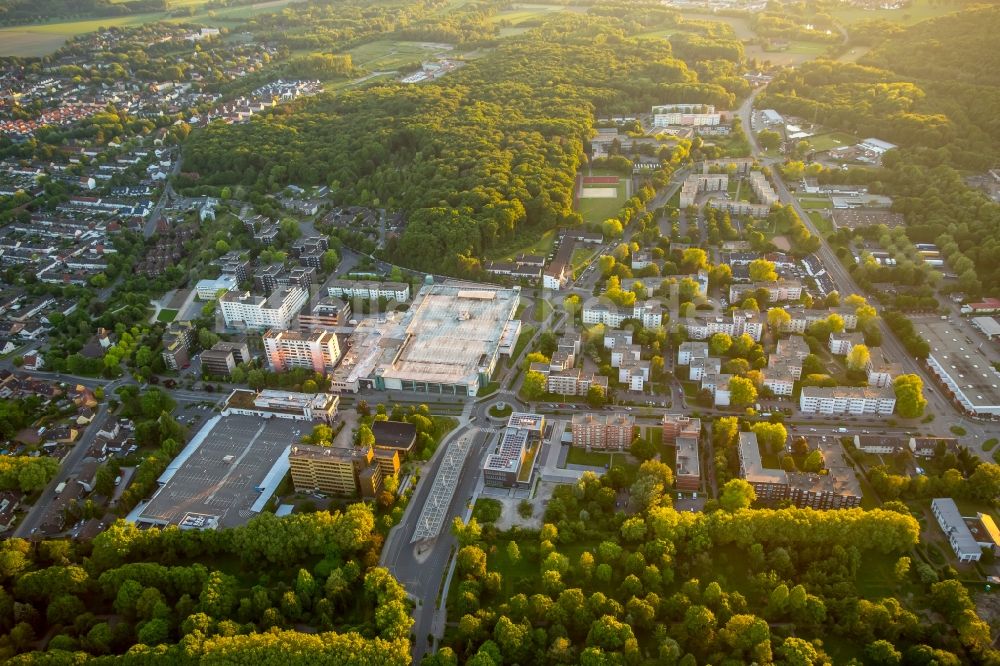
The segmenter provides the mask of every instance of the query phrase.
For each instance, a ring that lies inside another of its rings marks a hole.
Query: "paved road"
[[[821,246],[816,253],[842,296],[863,293],[823,236],[815,226],[798,199],[793,196],[784,182],[777,167],[780,160],[763,156],[752,129],[751,117],[755,96],[764,88],[759,88],[739,107],[738,114],[749,139],[753,156],[772,166],[771,173],[776,192],[783,203],[791,205],[811,233],[821,239]],[[882,337],[882,345],[888,356],[901,365],[905,373],[916,374],[922,378],[925,386],[935,386],[936,382],[930,374],[905,348],[881,318],[879,324]],[[938,390],[931,393],[925,393],[930,411],[938,417],[936,421],[939,429],[955,422],[956,418],[965,422],[969,422],[959,410],[941,395]]]

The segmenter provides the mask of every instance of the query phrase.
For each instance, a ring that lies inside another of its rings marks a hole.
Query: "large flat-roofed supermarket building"
[[[513,320],[520,298],[519,287],[507,288],[483,284],[449,281],[441,284],[428,284],[421,287],[408,311],[391,313],[382,319],[367,319],[361,322],[348,341],[343,360],[332,376],[334,390],[353,392],[366,388],[475,396],[480,386],[488,383],[499,358],[505,330]]]

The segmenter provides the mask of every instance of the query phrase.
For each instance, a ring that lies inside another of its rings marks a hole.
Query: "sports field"
[[[363,67],[370,71],[392,70],[404,65],[421,62],[432,59],[439,54],[448,53],[451,49],[450,45],[421,42],[386,40],[378,40],[360,45],[349,51],[355,66]]]
[[[580,179],[577,191],[577,208],[583,217],[584,223],[600,223],[609,218],[616,216],[627,198],[627,192],[626,179],[616,175],[598,174],[595,169],[594,175],[584,176]]]

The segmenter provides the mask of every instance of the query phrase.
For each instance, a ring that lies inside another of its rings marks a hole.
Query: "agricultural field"
[[[378,40],[357,46],[349,51],[352,57],[354,65],[365,68],[371,71],[379,71],[392,70],[403,66],[428,60],[444,52],[450,51],[450,46],[421,42],[386,40]]]
[[[18,56],[23,57],[43,57],[56,51],[68,40],[76,36],[108,27],[125,27],[166,20],[176,22],[199,23],[211,26],[226,26],[262,13],[277,11],[296,0],[270,0],[256,4],[195,13],[184,17],[171,17],[167,12],[162,12],[86,20],[55,22],[51,23],[15,26],[0,28],[0,57]],[[206,0],[187,0],[186,5],[202,5]]]

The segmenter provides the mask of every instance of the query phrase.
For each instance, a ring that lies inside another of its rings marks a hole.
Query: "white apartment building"
[[[724,192],[728,190],[728,174],[693,174],[687,177],[682,185],[679,197],[679,208],[686,208],[695,205],[699,193],[706,192],[716,192],[720,191]]]
[[[858,320],[854,308],[844,307],[839,307],[826,310],[806,310],[802,308],[786,308],[786,312],[791,316],[791,320],[781,327],[781,332],[804,334],[809,325],[815,322],[824,320],[831,314],[837,314],[841,316],[846,331],[852,331],[857,328]]]
[[[792,396],[794,383],[795,379],[791,373],[783,372],[779,370],[773,371],[770,369],[764,373],[763,386],[769,389],[775,396],[786,397]]]
[[[750,185],[758,200],[761,204],[770,207],[779,201],[778,196],[764,174],[759,171],[754,171],[749,174],[748,180]]]
[[[642,391],[644,387],[645,382],[649,380],[650,362],[646,360],[639,360],[627,359],[618,367],[619,373],[619,382],[628,385],[630,390],[635,391]]]
[[[708,357],[708,346],[707,342],[687,341],[680,344],[678,348],[677,364],[681,366],[690,365],[692,358],[704,358]]]
[[[410,285],[406,283],[353,280],[333,280],[327,284],[328,296],[346,299],[377,300],[382,297],[402,303],[410,299]]]
[[[820,387],[808,386],[802,388],[800,396],[800,410],[805,413],[828,415],[848,415],[852,416],[873,415],[892,415],[896,401],[894,392],[888,388],[854,387]]]
[[[627,319],[638,319],[645,328],[654,328],[662,325],[662,309],[658,302],[651,300],[644,303],[637,303],[631,308],[622,308],[609,303],[595,302],[585,305],[582,314],[582,320],[584,324],[601,324],[611,328],[619,328]]]
[[[689,370],[689,380],[694,381],[701,381],[705,375],[717,374],[721,373],[721,359],[716,357],[694,357],[690,359]]]
[[[256,330],[272,329],[283,330],[288,329],[291,322],[308,300],[308,290],[298,286],[289,286],[276,289],[268,298],[237,290],[232,290],[223,295],[219,300],[225,324],[229,328]]]
[[[729,296],[731,303],[737,303],[747,296],[752,296],[757,289],[767,289],[770,303],[799,300],[802,293],[802,283],[797,280],[780,280],[773,282],[759,282],[750,284],[740,283],[735,283],[730,286]]]
[[[880,347],[871,347],[869,350],[869,360],[866,369],[868,382],[869,386],[879,388],[892,386],[895,377],[901,373],[900,365],[889,361]]]
[[[615,347],[611,351],[611,367],[616,368],[621,367],[622,363],[630,361],[638,361],[641,356],[641,347],[638,345],[620,345]]]
[[[760,342],[764,329],[764,316],[759,312],[748,310],[732,312],[729,316],[701,316],[686,320],[684,325],[688,333],[689,338],[693,340],[706,340],[716,333],[724,333],[733,337],[737,337],[745,333],[749,334],[756,342]]]
[[[264,334],[263,339],[265,350],[272,369],[277,372],[282,372],[295,367],[311,369],[319,374],[332,370],[340,359],[341,353],[336,334],[329,331],[317,330],[304,334],[297,331],[285,331],[271,330]]]
[[[829,339],[828,346],[831,354],[838,355],[848,355],[856,345],[864,344],[864,336],[860,332],[846,333],[841,333],[831,333]]]
[[[730,384],[731,374],[710,373],[704,376],[701,381],[701,389],[709,391],[713,397],[714,405],[718,407],[730,405],[731,397]]]

